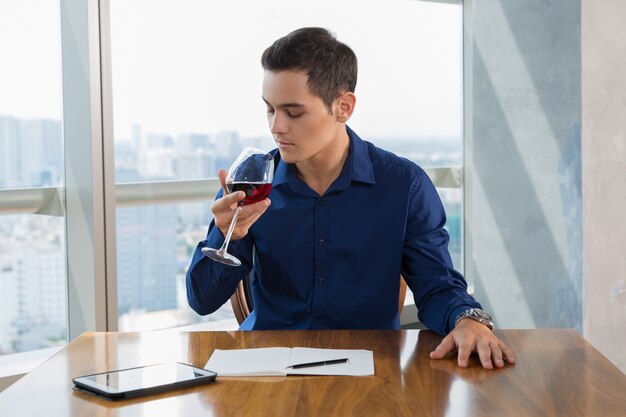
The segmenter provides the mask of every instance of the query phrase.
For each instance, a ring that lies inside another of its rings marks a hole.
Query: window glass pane
[[[146,0],[111,0],[112,65],[116,178],[117,183],[214,178],[219,167],[227,168],[244,146],[255,146],[269,150],[275,147],[267,126],[265,106],[261,99],[263,71],[260,65],[260,55],[274,40],[301,26],[320,26],[328,28],[354,49],[360,62],[356,112],[349,124],[362,138],[413,160],[425,167],[461,166],[461,5],[409,0],[363,1],[359,0],[302,2],[245,0],[229,2],[210,2],[199,0],[156,1]],[[177,288],[189,262],[175,243],[194,237],[193,245],[205,235],[210,218],[209,200],[192,213],[185,214],[174,206],[131,207],[118,209],[118,274],[120,318],[133,316],[139,323],[141,312],[171,311],[174,316],[188,310],[185,298],[159,291],[153,294],[161,300],[149,299],[135,292],[160,285],[164,288]],[[448,212],[454,262],[460,269],[461,189],[440,190]],[[133,257],[125,253],[126,247],[133,247]],[[125,320],[123,327],[138,328]],[[201,318],[184,315],[192,322]],[[145,231],[135,236],[130,230]],[[146,247],[163,244],[159,249]],[[131,259],[140,259],[138,266]]]
[[[26,0],[0,3],[0,126],[0,355],[29,351],[67,343],[67,290],[64,210],[51,208],[46,198],[59,202],[56,187],[63,187],[62,105],[59,2],[46,0]],[[42,187],[49,188],[44,194]],[[45,214],[27,214],[37,212]]]
[[[143,205],[134,207],[119,207],[116,212],[117,230],[118,297],[119,331],[148,330],[186,325],[191,323],[220,321],[234,318],[230,303],[226,303],[220,310],[206,317],[200,317],[188,307],[186,298],[185,275],[187,267],[198,241],[203,239],[210,219],[209,202],[196,203]]]

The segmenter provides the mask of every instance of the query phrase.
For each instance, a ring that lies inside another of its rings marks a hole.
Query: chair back
[[[239,324],[241,325],[243,321],[247,318],[253,309],[251,293],[249,286],[250,280],[246,277],[240,281],[234,293],[231,297],[231,303],[234,314]],[[406,296],[407,286],[405,281],[401,275],[400,278],[400,285],[398,305],[398,312],[401,314]]]

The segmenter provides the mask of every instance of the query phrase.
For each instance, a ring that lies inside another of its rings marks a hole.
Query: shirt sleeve
[[[213,221],[209,227],[207,238],[199,243],[196,248],[186,275],[187,298],[189,304],[194,311],[201,315],[206,315],[215,311],[228,301],[236,289],[238,282],[246,276],[252,269],[252,240],[249,235],[240,240],[231,241],[228,248],[228,252],[236,257],[242,262],[241,266],[235,267],[226,265],[215,261],[205,256],[200,250],[205,247],[220,248],[224,241],[224,237]],[[222,195],[218,194],[217,199]]]
[[[462,275],[454,270],[448,249],[449,235],[444,228],[446,217],[442,203],[433,184],[421,168],[417,168],[416,174],[411,186],[409,196],[402,268],[402,273],[414,295],[415,302],[418,309],[418,318],[430,329],[442,335],[446,334],[454,328],[457,315],[470,308],[481,308],[480,304],[467,293],[467,283]]]

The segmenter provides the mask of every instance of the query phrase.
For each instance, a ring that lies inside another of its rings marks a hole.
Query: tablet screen
[[[216,374],[210,371],[184,364],[172,362],[156,365],[135,368],[85,376],[75,379],[74,382],[80,385],[99,389],[109,393],[121,393],[148,389],[161,386],[175,385],[187,381],[191,381],[200,379],[213,378]]]

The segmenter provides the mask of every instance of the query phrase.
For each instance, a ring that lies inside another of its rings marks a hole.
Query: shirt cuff
[[[213,228],[209,233],[206,240],[206,247],[213,248],[220,248],[224,242],[225,239],[218,227],[213,227]]]

